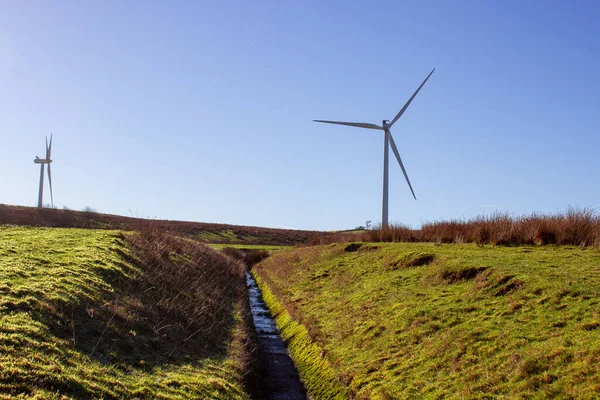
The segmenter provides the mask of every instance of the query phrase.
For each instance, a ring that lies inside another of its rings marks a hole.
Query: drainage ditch
[[[249,294],[249,299],[252,316],[257,335],[259,350],[259,357],[263,365],[264,373],[260,383],[262,387],[264,399],[273,400],[307,400],[307,395],[294,364],[289,355],[285,342],[281,339],[279,331],[262,297],[259,287],[250,273],[246,272],[246,282]]]

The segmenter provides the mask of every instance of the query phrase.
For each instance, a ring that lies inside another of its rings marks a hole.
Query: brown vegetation
[[[550,244],[584,246],[600,246],[600,216],[589,208],[578,209],[570,208],[566,213],[546,214],[539,214],[535,213],[527,216],[515,217],[505,213],[496,213],[489,216],[481,216],[468,220],[456,220],[426,223],[418,231],[402,225],[394,225],[386,227],[380,227],[361,233],[341,233],[315,236],[311,239],[310,244],[325,244],[339,242],[421,242],[448,243],[470,243],[500,245],[543,245]]]
[[[269,256],[269,252],[259,249],[246,249],[242,248],[225,247],[221,251],[226,254],[230,257],[241,262],[249,269],[254,265],[265,259]]]
[[[244,265],[240,260],[230,257],[193,241],[167,234],[156,229],[148,229],[135,234],[124,236],[133,252],[134,260],[141,270],[135,277],[126,292],[131,293],[138,293],[144,296],[143,304],[149,313],[141,317],[151,323],[153,331],[161,337],[168,338],[171,355],[180,349],[189,354],[201,354],[205,352],[224,352],[233,338],[229,337],[235,324],[234,317],[236,309],[243,320],[241,335],[237,340],[242,343],[244,348],[238,353],[240,368],[245,371],[246,387],[250,393],[261,393],[258,383],[257,348],[256,335],[253,329],[248,297],[245,286]]]
[[[133,251],[133,259],[139,270],[128,283],[127,294],[140,294],[144,299],[139,304],[139,317],[151,325],[154,332],[169,337],[171,341],[185,347],[194,343],[208,348],[218,348],[212,341],[224,343],[222,335],[228,333],[233,322],[233,309],[240,299],[245,297],[243,274],[244,269],[241,264],[207,247],[182,238],[175,237],[156,230],[147,230],[136,234],[125,236],[126,240]]]

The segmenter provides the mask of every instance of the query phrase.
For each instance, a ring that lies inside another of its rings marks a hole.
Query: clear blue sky
[[[392,119],[433,66],[437,70],[392,131],[419,200],[414,202],[397,163],[390,164],[390,220],[418,227],[424,221],[468,217],[497,210],[520,214],[534,211],[555,212],[571,206],[600,206],[600,23],[600,2],[596,1],[294,1],[0,1],[0,203],[35,206],[37,199],[39,171],[32,158],[44,155],[44,135],[54,132],[53,177],[55,204],[79,210],[87,205],[101,212],[146,217],[321,230],[353,228],[366,220],[381,221],[382,132],[314,123],[311,119],[331,119],[380,123],[382,119]]]

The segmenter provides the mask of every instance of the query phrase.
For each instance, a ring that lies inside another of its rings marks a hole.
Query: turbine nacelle
[[[385,130],[390,130],[388,129],[392,126],[391,125],[389,120],[382,120],[382,128]]]

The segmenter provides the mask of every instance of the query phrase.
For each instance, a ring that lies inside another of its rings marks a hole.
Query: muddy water
[[[246,281],[249,293],[249,299],[253,319],[258,338],[260,357],[264,367],[264,374],[261,381],[264,392],[264,399],[275,400],[307,400],[307,395],[296,369],[288,353],[286,345],[279,335],[279,331],[268,309],[263,300],[262,295],[255,280],[250,274],[246,272]]]

